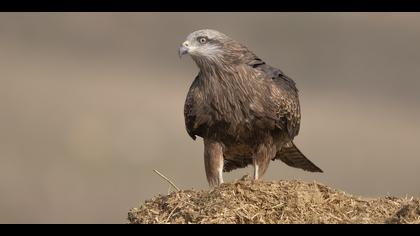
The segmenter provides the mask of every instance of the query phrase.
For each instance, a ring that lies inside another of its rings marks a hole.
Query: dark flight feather
[[[322,172],[320,173],[324,172],[318,167],[302,154],[298,148],[292,143],[291,143],[290,147],[284,146],[277,154],[275,158],[276,159],[278,159],[282,161],[286,164],[292,167],[298,168],[311,172]]]

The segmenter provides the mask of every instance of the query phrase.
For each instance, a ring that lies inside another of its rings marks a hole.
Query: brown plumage
[[[195,140],[197,135],[204,139],[204,153],[206,174],[208,181],[211,186],[217,185],[223,182],[222,171],[228,172],[238,168],[243,168],[250,164],[254,165],[254,178],[258,179],[265,173],[271,160],[281,160],[290,166],[313,172],[323,171],[306,158],[297,148],[292,141],[299,132],[301,115],[297,89],[293,80],[287,76],[280,70],[267,64],[240,43],[219,32],[212,30],[199,30],[190,34],[180,48],[180,56],[187,53],[193,58],[200,70],[190,88],[185,102],[184,111],[186,128],[189,135]]]

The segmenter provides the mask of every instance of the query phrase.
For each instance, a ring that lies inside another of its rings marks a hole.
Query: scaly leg
[[[259,178],[259,167],[256,159],[253,160],[254,174],[254,180],[258,180]]]
[[[263,144],[259,146],[256,154],[253,161],[254,171],[254,180],[257,180],[261,178],[265,173],[268,168],[270,162],[273,157],[275,156],[276,150],[275,146],[271,145],[265,145]]]
[[[220,143],[211,140],[205,139],[204,140],[204,157],[206,176],[210,187],[214,187],[219,185],[223,183],[223,170],[224,162],[222,146]]]

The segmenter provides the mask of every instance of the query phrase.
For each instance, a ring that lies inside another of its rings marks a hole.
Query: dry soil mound
[[[276,182],[250,181],[238,181],[233,183],[225,184],[210,191],[196,191],[188,190],[175,192],[165,196],[159,196],[147,201],[139,207],[131,209],[128,215],[129,223],[420,223],[420,203],[418,199],[387,197],[376,199],[365,199],[353,196],[318,183],[309,183],[298,181],[280,181]]]

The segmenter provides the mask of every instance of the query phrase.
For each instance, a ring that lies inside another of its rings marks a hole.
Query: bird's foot
[[[240,181],[247,181],[251,180],[251,178],[249,174],[248,174],[244,175],[244,176],[240,178]]]

